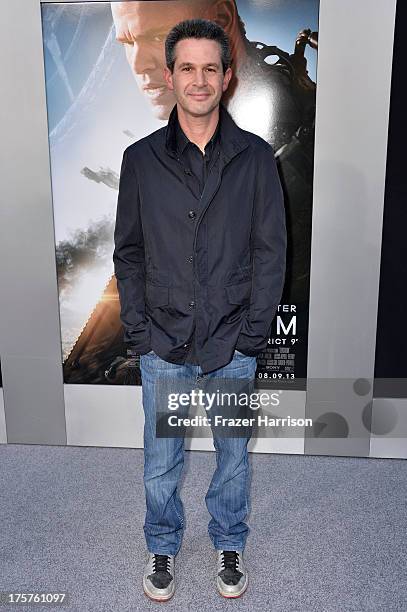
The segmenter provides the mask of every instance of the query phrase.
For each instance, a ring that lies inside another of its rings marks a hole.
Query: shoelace
[[[154,556],[153,563],[153,571],[156,572],[164,571],[169,571],[170,563],[170,559],[168,555],[155,554]]]
[[[222,564],[225,569],[228,568],[232,569],[233,571],[237,571],[237,567],[239,560],[239,553],[235,551],[222,551]]]

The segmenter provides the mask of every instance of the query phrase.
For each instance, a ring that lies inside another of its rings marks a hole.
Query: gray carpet
[[[64,609],[84,611],[126,611],[167,609],[208,611],[228,609],[281,612],[392,612],[407,611],[406,550],[406,461],[396,460],[287,455],[250,455],[253,469],[252,486],[251,530],[244,555],[250,574],[249,590],[238,600],[225,600],[214,591],[215,555],[207,535],[208,514],[203,500],[215,465],[215,453],[187,452],[181,492],[186,512],[187,526],[181,551],[176,560],[177,593],[168,603],[150,602],[142,592],[141,577],[146,557],[143,532],[144,504],[142,481],[143,452],[138,449],[91,448],[10,444],[0,445],[1,473],[1,511],[0,590],[69,592],[70,604]],[[21,610],[58,610],[53,606],[23,606]],[[18,608],[0,606],[1,611]]]

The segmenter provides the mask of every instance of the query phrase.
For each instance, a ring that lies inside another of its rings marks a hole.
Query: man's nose
[[[144,43],[138,43],[134,42],[132,50],[131,59],[131,67],[133,71],[137,74],[142,74],[147,71],[155,69],[157,66],[157,62],[153,52],[151,48],[148,44]]]
[[[197,70],[195,74],[195,83],[196,85],[201,87],[206,85],[207,81],[206,75],[204,71],[205,70]]]

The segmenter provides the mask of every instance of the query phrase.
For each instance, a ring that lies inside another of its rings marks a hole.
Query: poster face
[[[319,0],[280,0],[268,3],[232,0],[227,5],[229,10],[218,14],[220,4],[210,0],[142,1],[41,4],[53,202],[64,377],[65,383],[104,384],[141,384],[138,360],[127,360],[120,317],[120,306],[112,262],[114,228],[120,167],[123,151],[130,144],[164,126],[176,101],[172,92],[166,88],[163,73],[165,62],[164,44],[167,34],[175,24],[185,19],[200,17],[219,21],[231,39],[234,76],[222,100],[235,122],[242,128],[257,134],[273,145],[285,197],[288,240],[286,283],[267,350],[258,356],[258,386],[289,385],[305,388],[308,323],[316,74]]]

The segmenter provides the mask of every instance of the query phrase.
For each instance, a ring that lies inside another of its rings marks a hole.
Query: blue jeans
[[[245,379],[253,386],[256,369],[256,359],[235,351],[231,362],[225,366],[204,375],[199,365],[188,364],[180,365],[166,362],[152,352],[141,356],[142,394],[145,419],[144,430],[144,482],[146,501],[146,512],[144,530],[148,551],[152,553],[176,555],[180,549],[184,527],[184,511],[178,487],[184,461],[184,437],[158,437],[156,433],[157,387],[163,380],[167,380],[173,389],[179,386],[185,388],[185,380],[190,381],[191,387],[196,388],[203,379]],[[211,426],[214,446],[216,451],[216,468],[205,498],[206,505],[211,517],[208,527],[209,537],[217,550],[244,550],[249,528],[244,521],[249,510],[249,466],[247,446],[251,433],[242,437],[226,437]]]

